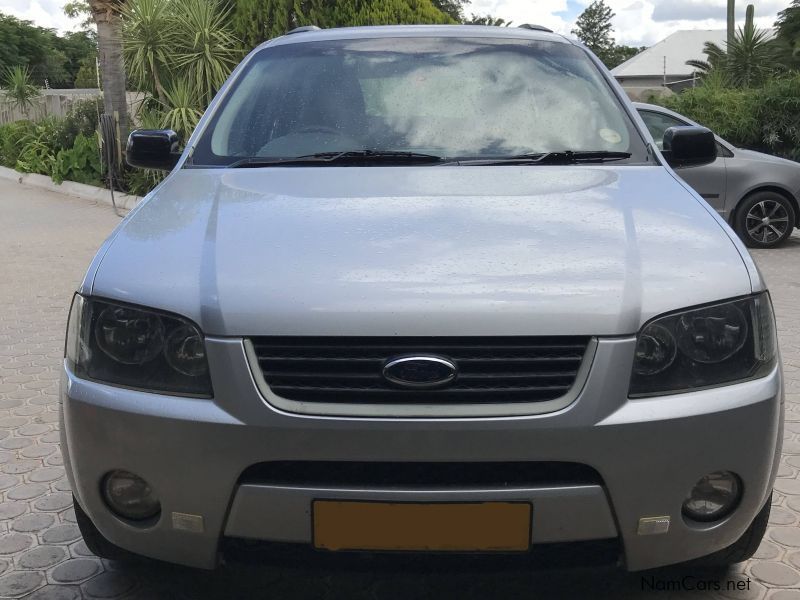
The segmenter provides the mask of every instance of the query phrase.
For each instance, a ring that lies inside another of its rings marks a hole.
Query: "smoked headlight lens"
[[[645,325],[638,336],[629,395],[635,397],[673,393],[734,382],[766,375],[775,365],[777,352],[774,317],[768,293],[742,299],[675,313],[658,318]]]
[[[150,391],[160,391],[192,396],[208,397],[212,395],[203,335],[195,325],[180,317],[143,308],[87,298],[76,294],[70,312],[65,355],[76,376],[101,382]]]

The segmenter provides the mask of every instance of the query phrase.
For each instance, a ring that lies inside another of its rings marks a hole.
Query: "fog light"
[[[117,470],[107,474],[103,481],[102,490],[106,502],[113,512],[124,518],[132,520],[144,520],[156,516],[161,510],[160,502],[148,483],[140,477],[127,471]]]
[[[683,504],[683,514],[692,520],[704,522],[716,521],[729,514],[737,505],[741,495],[741,485],[739,479],[735,474],[725,471],[719,471],[704,476],[697,482]]]

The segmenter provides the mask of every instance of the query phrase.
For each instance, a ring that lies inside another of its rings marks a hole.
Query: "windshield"
[[[445,159],[506,157],[532,153],[579,151],[632,153],[630,161],[645,162],[645,145],[598,70],[581,48],[559,41],[414,37],[408,38],[376,38],[295,43],[266,48],[253,57],[202,134],[193,156],[193,165],[230,165],[248,159],[298,158],[323,153],[378,151],[422,153]]]

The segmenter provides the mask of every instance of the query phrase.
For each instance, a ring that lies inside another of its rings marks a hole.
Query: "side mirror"
[[[179,150],[179,136],[174,130],[156,130],[140,129],[132,131],[128,138],[126,149],[126,162],[133,167],[171,171],[182,154]]]
[[[708,128],[696,126],[675,126],[667,129],[664,134],[662,153],[670,165],[675,167],[698,166],[714,162],[717,157],[717,149],[715,136]]]

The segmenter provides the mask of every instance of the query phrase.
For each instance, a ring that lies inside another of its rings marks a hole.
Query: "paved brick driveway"
[[[460,598],[771,598],[777,600],[800,599],[800,467],[800,236],[779,251],[759,252],[756,257],[771,286],[777,311],[787,378],[787,406],[784,455],[778,479],[770,530],[755,560],[728,573],[708,574],[670,569],[642,575],[602,569],[477,572],[471,569],[406,573],[376,571],[368,563],[359,571],[340,571],[329,566],[312,570],[298,566],[229,565],[212,573],[147,563],[130,568],[90,556],[78,533],[58,445],[57,418],[57,373],[61,358],[67,303],[94,251],[118,221],[109,208],[0,181],[0,597],[68,599],[81,598],[231,598]],[[700,589],[681,590],[681,583]],[[701,591],[719,585],[723,591]]]

